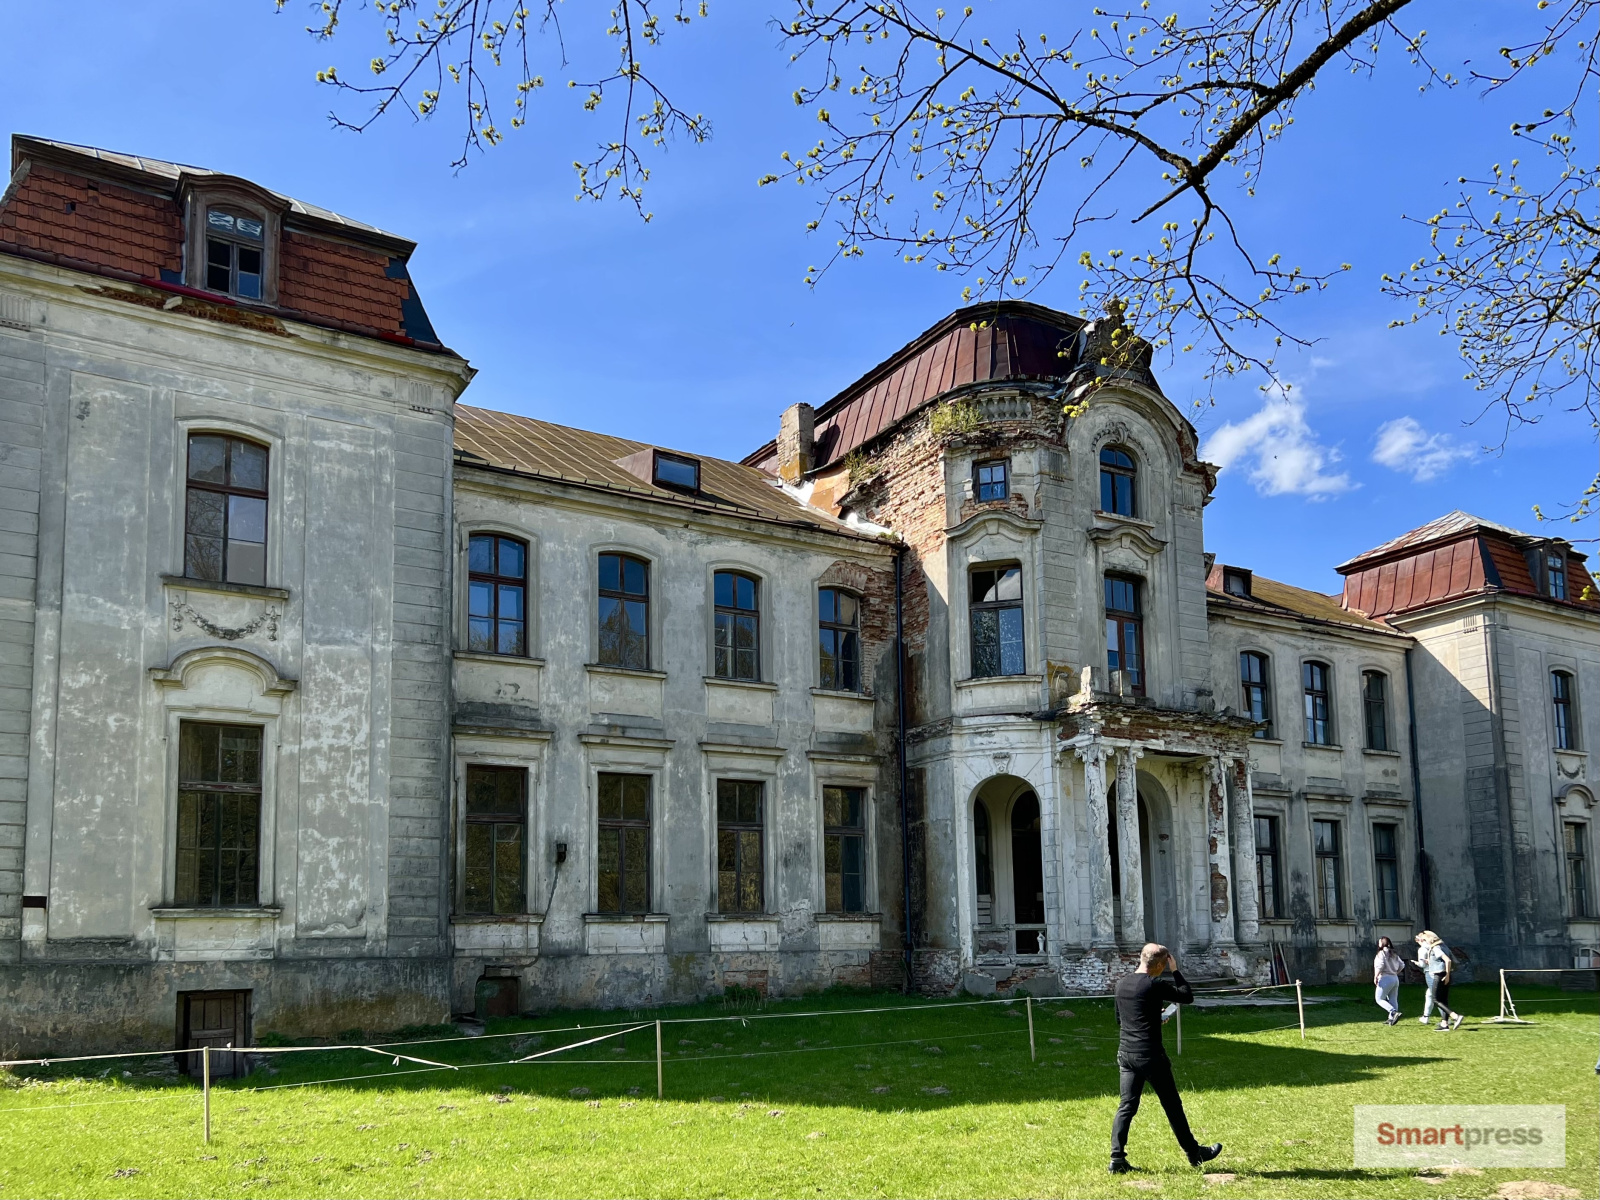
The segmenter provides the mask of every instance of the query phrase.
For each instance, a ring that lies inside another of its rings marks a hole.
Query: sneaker
[[[1459,1028],[1464,1019],[1463,1014],[1457,1013],[1451,1018],[1450,1029],[1453,1031]]]
[[[1108,1173],[1116,1175],[1131,1173],[1137,1170],[1125,1159],[1112,1159],[1108,1167]]]
[[[1209,1145],[1201,1146],[1196,1153],[1189,1156],[1189,1162],[1192,1167],[1197,1167],[1218,1157],[1221,1153],[1223,1148],[1221,1142]]]
[[[1418,1018],[1418,1023],[1423,1025],[1427,1025],[1431,1019],[1427,1016],[1423,1016]]]
[[[1450,1031],[1451,1027],[1448,1021],[1442,1020],[1438,1025],[1434,1027],[1434,1030],[1438,1032],[1446,1032]]]
[[[1397,1012],[1390,1014],[1386,1021],[1386,1024],[1391,1027],[1397,1024],[1400,1018],[1400,1014]]]

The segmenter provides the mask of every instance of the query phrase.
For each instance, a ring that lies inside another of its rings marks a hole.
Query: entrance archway
[[[1113,784],[1107,799],[1107,835],[1112,871],[1113,912],[1118,941],[1127,944],[1152,941],[1172,946],[1178,937],[1170,813],[1164,793],[1154,782],[1141,775],[1138,780],[1139,845],[1144,927],[1136,932],[1122,929],[1122,884],[1116,790]]]
[[[1042,828],[1040,803],[1030,784],[1016,776],[994,776],[974,791],[971,807],[974,868],[976,942],[981,952],[1027,955],[1044,954],[1046,949]]]

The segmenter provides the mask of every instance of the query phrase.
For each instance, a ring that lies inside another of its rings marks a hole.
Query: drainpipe
[[[1413,789],[1420,876],[1422,921],[1424,928],[1431,929],[1431,884],[1429,866],[1425,845],[1420,782],[1420,773],[1412,664],[1413,647],[1405,650],[1405,666],[1408,709],[1408,729],[1410,756],[1410,770]]]
[[[911,847],[908,818],[907,714],[906,656],[903,615],[903,561],[905,549],[903,544],[896,548],[895,567],[895,629],[896,633],[897,739],[900,820],[901,824],[904,931],[903,935],[906,988],[910,991],[912,978],[911,863]]]

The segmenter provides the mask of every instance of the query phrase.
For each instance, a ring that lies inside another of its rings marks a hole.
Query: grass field
[[[940,1006],[913,1012],[862,1012],[909,1001],[897,995],[836,994],[741,1008],[723,1002],[632,1016],[738,1018],[665,1027],[665,1101],[656,1101],[653,1028],[525,1066],[487,1065],[595,1036],[569,1027],[624,1020],[630,1013],[573,1014],[491,1023],[488,1038],[450,1038],[406,1051],[467,1069],[400,1074],[417,1066],[350,1050],[276,1056],[277,1074],[262,1071],[213,1089],[213,1142],[202,1145],[200,1089],[158,1059],[70,1073],[63,1067],[0,1077],[0,1196],[989,1196],[1492,1197],[1507,1181],[1545,1181],[1596,1196],[1600,1129],[1595,1062],[1600,1043],[1600,996],[1518,988],[1527,1027],[1477,1025],[1496,1010],[1493,986],[1456,986],[1455,998],[1470,1018],[1458,1034],[1438,1034],[1415,1023],[1421,989],[1405,988],[1406,1021],[1385,1028],[1366,988],[1315,989],[1335,1001],[1308,1007],[1309,1039],[1300,1041],[1293,1008],[1187,1009],[1177,1073],[1197,1135],[1227,1147],[1209,1179],[1185,1164],[1152,1094],[1135,1122],[1129,1157],[1144,1170],[1123,1180],[1105,1175],[1109,1122],[1116,1105],[1115,1026],[1105,1001],[1036,1001],[1037,1062],[1031,1062],[1023,1005]],[[1568,1167],[1424,1176],[1413,1170],[1352,1170],[1352,1105],[1363,1103],[1565,1103]]]

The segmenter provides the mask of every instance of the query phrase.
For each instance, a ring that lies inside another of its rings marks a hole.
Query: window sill
[[[833,689],[818,687],[811,687],[810,692],[813,696],[833,698],[849,701],[875,702],[875,696],[864,691]]]
[[[541,913],[511,914],[458,914],[451,914],[450,921],[452,925],[483,925],[506,924],[540,925],[544,922],[545,915]]]
[[[1369,748],[1363,748],[1363,755],[1367,756],[1382,757],[1397,759],[1401,758],[1401,752],[1393,750]]]
[[[201,919],[275,919],[283,912],[282,907],[274,905],[258,906],[197,906],[161,905],[148,909],[155,918],[166,920]]]
[[[1332,743],[1319,743],[1308,741],[1302,741],[1302,748],[1307,749],[1342,753],[1343,749],[1343,745]]]
[[[1353,918],[1316,918],[1314,924],[1318,926],[1341,926],[1353,928],[1356,924]]]
[[[613,675],[636,678],[646,678],[660,680],[667,680],[667,672],[648,669],[632,668],[594,663],[585,664],[585,669],[589,674]]]
[[[604,924],[666,924],[670,915],[662,913],[626,914],[602,913],[589,912],[582,914],[585,925]]]
[[[1264,737],[1252,737],[1251,744],[1256,745],[1276,746],[1280,747],[1284,745],[1283,739],[1269,736]]]
[[[486,652],[459,650],[454,652],[455,660],[501,665],[511,665],[538,668],[544,668],[545,659],[515,655],[505,655]]]
[[[755,922],[775,924],[779,923],[781,919],[780,915],[761,912],[749,913],[735,913],[707,912],[705,919],[711,923],[751,923]]]
[[[1095,518],[1140,528],[1148,532],[1153,533],[1156,527],[1153,522],[1135,516],[1117,513],[1096,508],[1093,514]]]
[[[852,913],[829,913],[814,913],[814,920],[818,922],[880,922],[883,914],[870,912]]]
[[[956,681],[954,685],[957,689],[962,689],[985,685],[1015,683],[1042,684],[1044,680],[1043,675],[1028,674],[1017,674],[974,677]]]
[[[289,600],[291,591],[283,588],[197,579],[179,575],[162,574],[161,581],[168,587],[222,594],[243,595],[266,599]]]
[[[745,680],[714,676],[706,676],[702,678],[707,685],[764,691],[776,693],[779,689],[779,684],[758,680]]]

